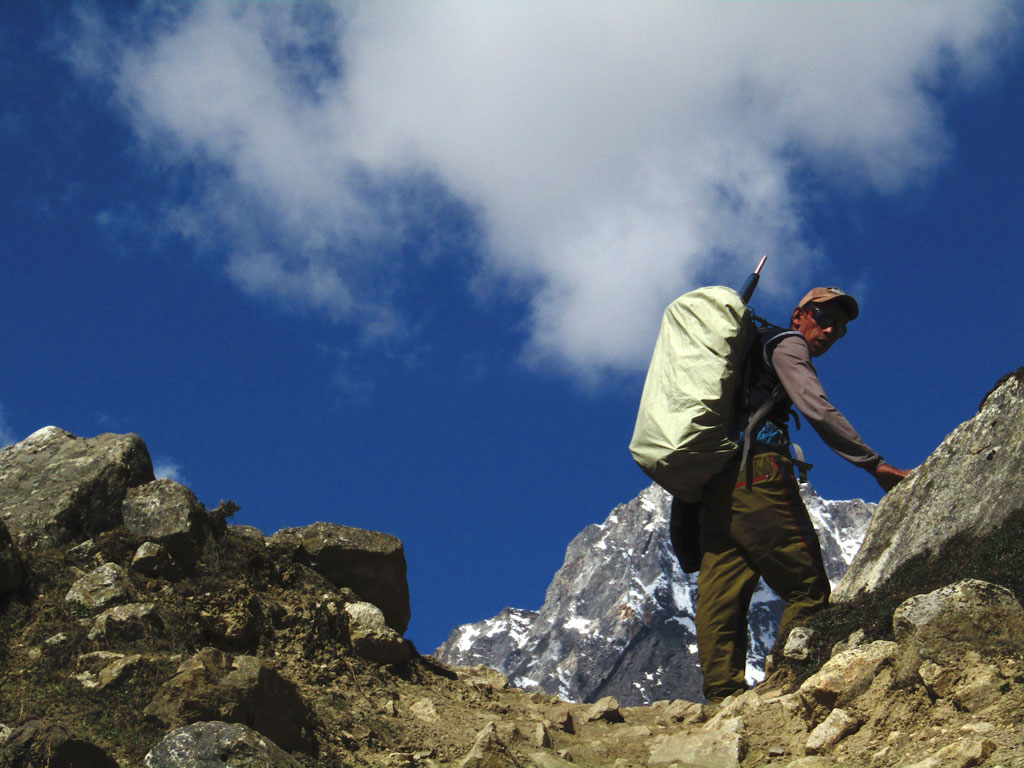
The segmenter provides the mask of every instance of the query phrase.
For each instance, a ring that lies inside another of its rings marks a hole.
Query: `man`
[[[786,602],[778,637],[786,638],[790,630],[827,606],[830,592],[819,543],[800,495],[790,453],[787,420],[794,405],[831,449],[847,460],[871,473],[886,492],[908,473],[884,462],[880,455],[867,446],[845,418],[827,399],[810,359],[824,354],[846,331],[846,326],[860,314],[856,300],[836,287],[811,290],[793,311],[789,330],[771,326],[759,330],[748,361],[746,403],[741,425],[775,394],[778,400],[758,423],[750,425],[752,448],[742,473],[738,457],[705,487],[699,515],[701,552],[696,620],[698,652],[703,674],[703,694],[713,702],[746,688],[747,608],[760,576]]]

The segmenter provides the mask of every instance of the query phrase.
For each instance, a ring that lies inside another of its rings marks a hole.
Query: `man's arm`
[[[880,454],[870,448],[838,409],[830,403],[812,364],[806,342],[798,336],[787,336],[779,341],[772,353],[772,364],[784,388],[796,407],[804,416],[827,445],[843,458],[871,473],[886,492],[896,485],[908,473],[884,462]]]

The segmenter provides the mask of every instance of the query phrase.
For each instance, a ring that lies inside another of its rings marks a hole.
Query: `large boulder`
[[[121,522],[121,505],[129,488],[154,480],[152,464],[146,446],[138,435],[103,434],[91,439],[77,437],[57,427],[50,426],[39,430],[20,442],[0,450],[0,520],[6,523],[14,540],[22,545],[63,544],[113,527]]]
[[[37,766],[49,768],[119,768],[118,764],[105,750],[91,742],[73,735],[60,725],[42,720],[31,720],[14,729],[0,751],[0,764],[6,768],[33,768]]]
[[[920,659],[942,664],[960,661],[968,650],[995,656],[1017,653],[1024,644],[1024,609],[1010,590],[1000,586],[973,579],[959,582],[928,593],[911,597],[896,610],[893,617],[894,634],[899,645],[913,647]]]
[[[300,764],[275,744],[257,732],[241,724],[214,721],[210,722],[197,722],[171,731],[144,758],[144,768],[300,768]]]
[[[312,714],[293,683],[284,678],[258,658],[244,655],[232,656],[213,648],[205,648],[181,664],[176,675],[163,685],[144,711],[146,717],[167,726],[178,726],[194,722],[215,720],[247,724],[285,750],[316,754],[316,746]]]
[[[831,596],[834,602],[846,602],[866,593],[881,593],[899,568],[913,559],[932,559],[935,572],[949,571],[948,563],[939,562],[942,546],[956,536],[977,542],[1023,511],[1024,492],[1024,368],[1002,380],[986,398],[976,416],[958,427],[918,469],[885,496],[873,515],[864,543],[846,574]]]
[[[411,616],[404,550],[401,540],[385,533],[320,522],[305,527],[282,529],[269,538],[268,545],[275,552],[310,566],[336,586],[351,589],[362,598],[380,608],[388,625],[400,633],[405,632]]]
[[[188,488],[170,479],[160,479],[128,490],[123,503],[122,511],[124,525],[128,530],[153,542],[163,545],[178,566],[188,574],[193,571],[209,532],[209,519],[205,508]]]

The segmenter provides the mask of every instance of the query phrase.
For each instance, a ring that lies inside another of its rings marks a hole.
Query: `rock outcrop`
[[[51,426],[39,430],[20,442],[0,450],[0,520],[6,524],[13,538],[19,545],[62,544],[112,528],[121,522],[121,505],[129,489],[154,480],[152,464],[145,445],[139,436],[108,434],[89,439],[77,437],[59,428]]]
[[[309,709],[295,685],[284,678],[260,659],[252,656],[232,656],[208,647],[181,663],[175,676],[163,684],[143,713],[145,717],[156,721],[167,728],[200,721],[222,721],[247,725],[284,749],[316,754],[314,727]]]
[[[204,536],[188,534],[197,547],[192,569],[166,568],[152,529],[135,534],[118,521],[126,490],[111,513],[109,487],[84,481],[55,500],[75,497],[79,509],[106,509],[101,528],[26,524],[22,531],[38,531],[1,547],[21,564],[20,584],[0,595],[0,768],[129,768],[350,766],[354,768],[642,768],[646,766],[721,768],[962,768],[1024,765],[1024,612],[1013,590],[976,578],[911,591],[893,606],[876,593],[855,612],[846,604],[831,607],[788,643],[766,681],[714,707],[676,699],[629,707],[607,692],[590,705],[511,687],[506,676],[486,666],[452,666],[419,654],[397,629],[409,616],[401,544],[383,534],[319,525],[268,538],[255,529],[223,525],[232,504],[223,505]],[[5,508],[19,514],[32,505],[33,482],[26,476],[12,486],[25,497],[3,496]],[[1024,536],[1005,541],[1011,567],[1018,572]],[[583,539],[593,548],[613,543],[597,525]],[[659,552],[647,520],[636,531],[652,537],[642,552]],[[636,561],[620,554],[623,574],[636,575]],[[91,489],[105,499],[102,504],[85,498]],[[346,558],[360,563],[353,573],[345,570]],[[575,564],[576,575],[586,576],[586,563]],[[588,618],[580,609],[565,621]],[[24,455],[24,445],[3,456]],[[374,580],[390,585],[375,593]]]
[[[977,415],[954,430],[926,461],[884,497],[874,515],[863,544],[844,578],[833,592],[833,602],[847,602],[862,594],[883,593],[898,569],[913,560],[932,559],[934,569],[945,569],[954,579],[971,575],[955,569],[964,564],[939,561],[944,544],[958,536],[967,546],[982,539],[1007,522],[1024,516],[1024,368],[1004,379],[984,400]]]
[[[268,546],[273,550],[300,563],[308,565],[336,586],[351,589],[366,600],[380,608],[388,625],[400,633],[405,633],[411,616],[404,550],[400,540],[387,534],[328,523],[316,523],[305,527],[281,529],[268,540]]]
[[[147,484],[129,489],[123,502],[122,511],[123,523],[129,531],[163,547],[169,554],[175,565],[187,574],[193,571],[210,530],[210,522],[204,507],[190,490],[170,479],[159,479]]]

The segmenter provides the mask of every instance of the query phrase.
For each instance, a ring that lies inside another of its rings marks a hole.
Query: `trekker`
[[[746,466],[741,473],[739,456],[705,486],[699,513],[700,560],[696,622],[698,652],[705,698],[713,702],[746,688],[747,610],[760,576],[786,602],[778,637],[786,638],[790,630],[827,606],[830,590],[818,540],[800,495],[790,452],[787,420],[794,405],[832,450],[872,474],[886,492],[908,473],[886,463],[879,454],[866,445],[842,414],[829,402],[810,359],[824,354],[846,331],[847,324],[858,317],[859,307],[854,298],[835,287],[818,287],[807,293],[793,312],[789,330],[767,325],[759,330],[748,360],[745,413],[741,414],[741,425],[782,385],[782,398],[758,424],[750,426],[753,440]],[[675,534],[684,505],[673,504],[673,530]],[[673,535],[673,545],[682,561],[677,537]]]

